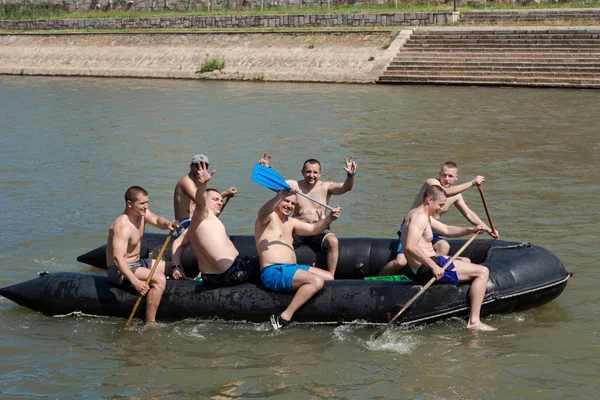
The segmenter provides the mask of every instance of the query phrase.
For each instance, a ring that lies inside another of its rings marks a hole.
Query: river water
[[[343,157],[353,155],[358,163],[355,190],[335,199],[344,209],[334,228],[339,236],[391,237],[424,179],[436,176],[441,163],[449,159],[459,163],[461,182],[480,174],[487,176],[484,189],[493,220],[503,239],[530,242],[551,249],[574,275],[561,297],[544,306],[523,312],[484,319],[499,331],[485,334],[467,331],[462,320],[454,319],[431,325],[392,330],[375,343],[369,340],[375,329],[361,326],[298,326],[274,333],[268,324],[221,323],[189,320],[121,333],[124,319],[75,316],[60,318],[45,317],[0,297],[0,399],[158,398],[272,398],[543,399],[596,399],[600,381],[599,293],[597,185],[600,154],[598,92],[576,90],[414,86],[371,86],[17,77],[0,77],[0,237],[2,242],[0,287],[30,279],[39,271],[104,272],[78,263],[76,256],[105,242],[109,224],[124,208],[123,192],[133,184],[142,186],[150,192],[150,209],[172,218],[172,190],[178,178],[186,174],[193,153],[206,153],[216,171],[212,185],[221,188],[235,186],[240,191],[221,216],[230,234],[251,234],[257,209],[272,193],[251,181],[250,170],[265,150],[272,154],[272,164],[284,177],[298,177],[303,160],[314,157],[322,162],[324,179],[344,180]],[[467,203],[482,217],[486,216],[476,189],[464,193]],[[446,214],[447,223],[465,224],[457,210]]]

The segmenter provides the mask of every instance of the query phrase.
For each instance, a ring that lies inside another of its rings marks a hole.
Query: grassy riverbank
[[[393,2],[387,5],[359,6],[346,5],[342,6],[322,7],[311,6],[307,7],[268,7],[263,10],[259,8],[245,9],[230,9],[222,8],[190,10],[173,10],[133,11],[116,10],[106,11],[80,11],[70,12],[63,10],[60,5],[47,3],[38,4],[18,3],[0,4],[0,19],[9,20],[52,19],[93,18],[138,18],[161,17],[198,16],[214,16],[221,15],[225,16],[282,15],[292,14],[297,15],[320,14],[388,13],[399,12],[453,12],[453,1],[444,4],[422,4],[400,3],[395,7]],[[600,8],[600,1],[596,0],[594,3],[582,2],[529,4],[525,5],[488,3],[484,4],[471,2],[465,5],[457,6],[457,11],[488,10],[554,9],[569,8]]]

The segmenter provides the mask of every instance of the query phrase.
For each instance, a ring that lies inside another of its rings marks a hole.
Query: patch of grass
[[[66,10],[62,4],[42,3],[14,3],[0,4],[0,19],[16,20],[31,19],[69,19],[102,18],[132,18],[196,16],[229,16],[288,15],[329,14],[384,13],[405,12],[451,12],[454,4],[450,1],[445,4],[431,4],[422,0],[413,0],[409,2],[398,2],[398,7],[394,7],[394,2],[390,0],[389,4],[379,5],[341,5],[329,7],[314,6],[300,7],[270,7],[261,12],[260,7],[244,9],[215,9],[177,10],[127,11],[122,9],[106,10],[85,10],[70,12]],[[489,1],[484,3],[474,2],[459,6],[457,10],[464,11],[486,9],[526,9],[571,8],[600,8],[600,0],[563,2],[557,3],[543,3],[537,4],[533,2],[526,5],[519,3],[505,4]]]
[[[370,62],[375,60],[375,57],[374,56],[370,56],[368,60],[369,62],[370,60]]]
[[[217,60],[216,58],[212,58],[212,59],[206,61],[201,65],[200,69],[196,71],[196,73],[200,73],[211,72],[217,70],[221,71],[225,67],[226,63],[224,59],[222,60]]]

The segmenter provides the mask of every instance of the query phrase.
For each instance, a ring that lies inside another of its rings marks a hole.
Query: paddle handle
[[[147,285],[150,283],[158,265],[164,254],[174,231],[174,229],[171,229],[158,255],[150,272],[148,277],[145,282]],[[143,296],[140,294],[138,297],[130,315],[125,325],[124,330],[126,330],[130,328],[132,320],[135,314]]]
[[[420,291],[412,298],[405,305],[388,323],[382,330],[373,336],[373,339],[376,339],[381,336],[406,309],[411,305],[436,281],[435,276],[428,281],[426,285],[422,287]],[[453,263],[472,242],[479,234],[477,231],[451,258],[448,262],[447,261],[441,269],[445,271],[447,267]]]
[[[490,227],[492,231],[495,231],[491,217],[489,211],[485,197],[483,192],[482,187],[479,183],[477,186],[477,187],[479,191],[484,207],[490,226]]]
[[[326,204],[321,202],[310,196],[306,194],[301,192],[297,192],[296,194],[300,195],[332,211],[334,210],[334,208]]]

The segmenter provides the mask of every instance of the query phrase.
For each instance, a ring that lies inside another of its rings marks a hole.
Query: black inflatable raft
[[[356,321],[371,323],[385,323],[418,292],[421,286],[409,281],[382,281],[362,280],[368,276],[375,276],[388,260],[395,256],[396,239],[340,238],[340,255],[335,281],[327,282],[322,290],[294,315],[296,322],[341,323]],[[514,312],[538,306],[553,300],[562,293],[570,276],[558,258],[547,250],[535,245],[487,240],[475,240],[462,254],[474,262],[484,264],[491,270],[482,315]],[[19,304],[48,315],[63,315],[77,313],[128,318],[138,294],[130,286],[118,287],[112,286],[104,275],[65,272],[42,274],[34,279],[0,289],[0,294]],[[262,322],[267,321],[271,314],[282,310],[289,304],[293,294],[274,293],[256,284],[250,283],[228,288],[213,288],[196,281],[169,281],[157,314],[158,321],[180,320],[186,318],[218,319]],[[434,284],[398,319],[400,324],[435,321],[446,317],[467,315],[469,285]],[[77,257],[79,261],[101,268],[106,266],[104,246]],[[253,236],[233,236],[232,240],[242,256],[256,256]],[[298,259],[299,263],[325,265],[325,255],[312,252],[309,248],[299,248]],[[142,256],[162,245],[166,236],[157,234],[145,234],[143,241]],[[196,276],[197,270],[192,250],[187,248],[184,257],[184,268],[189,276]],[[466,240],[451,240],[451,255],[464,244]],[[142,303],[136,314],[142,318],[144,307]]]

